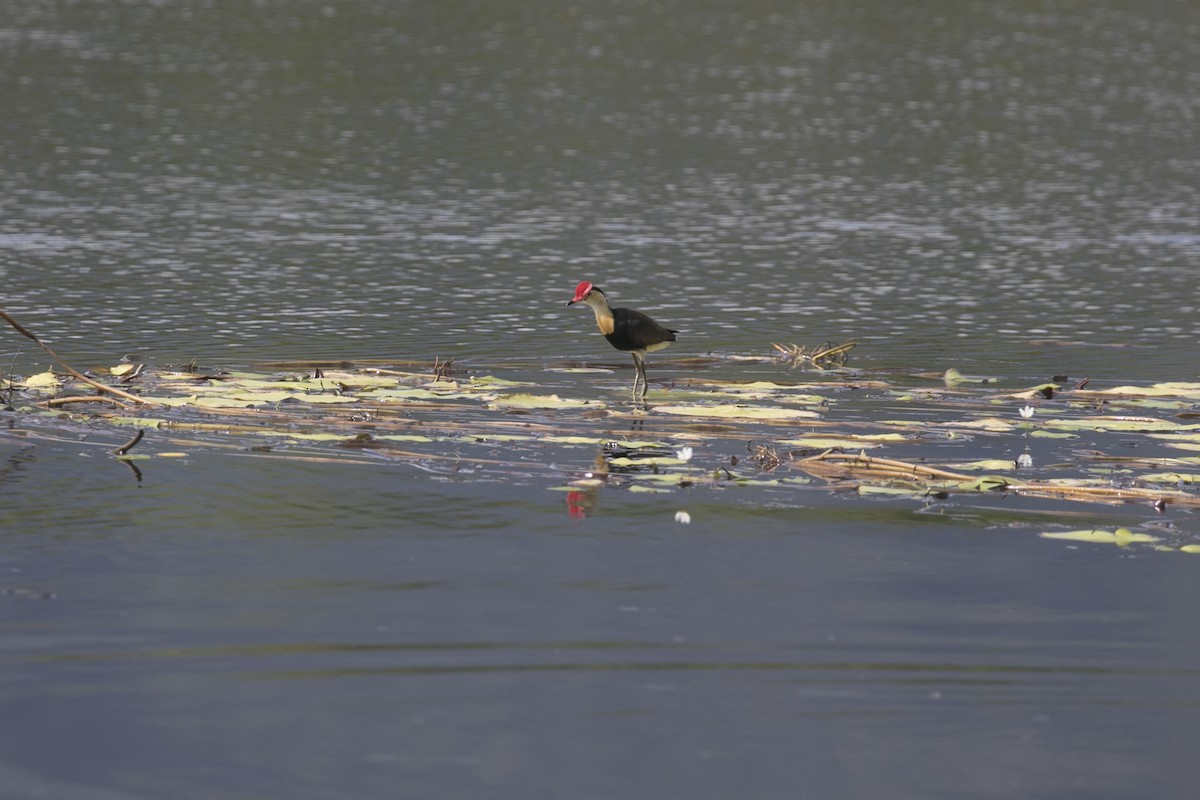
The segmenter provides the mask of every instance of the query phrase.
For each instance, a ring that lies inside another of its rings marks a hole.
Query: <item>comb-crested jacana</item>
[[[647,386],[644,357],[646,353],[667,347],[677,339],[675,330],[667,329],[643,313],[625,308],[611,308],[604,292],[590,282],[584,281],[577,285],[574,298],[567,302],[568,306],[582,302],[593,309],[598,327],[610,344],[617,349],[631,353],[635,366],[634,398],[645,397]],[[639,395],[639,382],[642,390]]]

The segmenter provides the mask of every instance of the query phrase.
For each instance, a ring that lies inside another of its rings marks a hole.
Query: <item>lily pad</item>
[[[678,472],[636,472],[634,473],[622,473],[623,476],[633,478],[645,482],[678,485],[680,481],[685,475]]]
[[[432,400],[473,399],[472,395],[465,393],[451,391],[437,392],[422,388],[396,388],[394,389],[384,389],[376,390],[360,395],[361,399],[368,400],[397,401],[406,400]]]
[[[299,394],[290,396],[294,399],[304,403],[323,404],[335,404],[354,403],[359,402],[359,398],[355,396],[327,393],[325,394]]]
[[[900,434],[883,434],[877,437],[848,435],[844,436],[820,436],[802,437],[794,439],[782,440],[779,444],[787,446],[819,449],[842,448],[865,449],[883,446],[887,442],[902,441],[907,438]]]
[[[857,492],[861,495],[893,496],[898,497],[923,497],[926,493],[925,489],[888,485],[860,484],[857,488]]]
[[[1200,433],[1172,433],[1150,434],[1148,438],[1172,441],[1175,442],[1190,442],[1200,444]]]
[[[502,434],[482,431],[478,433],[457,437],[453,440],[468,443],[494,443],[517,442],[526,442],[535,441],[535,437],[531,435],[507,434]]]
[[[1016,429],[1016,423],[1006,420],[994,417],[988,417],[986,418],[972,420],[964,422],[954,422],[940,423],[944,427],[964,428],[975,430],[975,429],[993,432],[1006,432]]]
[[[757,406],[726,404],[717,405],[661,405],[652,407],[654,412],[683,416],[711,418],[766,420],[780,420],[820,418],[819,414],[807,410],[764,406]]]
[[[1115,531],[1099,530],[1080,530],[1060,532],[1043,532],[1039,534],[1040,537],[1050,539],[1082,542],[1116,544],[1121,546],[1133,543],[1151,543],[1161,541],[1160,537],[1131,531],[1127,528],[1119,528]]]
[[[1016,466],[1015,461],[1011,459],[985,459],[971,462],[955,464],[954,467],[958,469],[986,471],[1007,470],[1013,470]]]
[[[958,484],[957,488],[964,491],[1000,491],[1008,488],[1011,484],[1010,480],[1002,476],[989,475],[983,476],[971,481]]]
[[[971,376],[965,375],[955,368],[949,368],[943,373],[942,378],[947,386],[955,386],[966,383],[981,384],[995,383],[999,381],[995,377],[975,376]]]
[[[998,397],[997,400],[1028,400],[1046,396],[1047,391],[1051,392],[1056,391],[1060,388],[1059,384],[1053,383],[1045,383],[1023,390]]]
[[[1184,425],[1163,419],[1147,417],[1096,416],[1076,419],[1049,419],[1044,422],[1045,426],[1066,430],[1111,431],[1127,432],[1142,431],[1171,431],[1180,430],[1187,431],[1200,429],[1200,425]]]
[[[494,376],[483,376],[471,377],[471,383],[472,387],[482,387],[489,388],[522,386],[530,386],[535,384],[524,381],[517,381],[505,379]]]
[[[172,401],[167,405],[189,405],[211,409],[234,408],[248,408],[262,406],[264,402],[258,399],[239,399],[221,396],[216,397],[194,397],[186,399],[182,402]]]
[[[1140,476],[1141,480],[1154,483],[1183,483],[1187,484],[1200,483],[1200,474],[1194,473],[1162,472],[1158,473],[1152,473]]]
[[[1037,429],[1030,432],[1029,436],[1037,438],[1056,439],[1078,438],[1076,434],[1061,432],[1048,431],[1040,429]]]
[[[247,389],[236,388],[223,394],[197,398],[194,404],[210,407],[244,407],[254,405],[269,405],[287,401],[297,401],[318,404],[340,404],[358,402],[356,397],[332,393],[322,394],[308,394],[302,391],[272,390],[254,391]]]
[[[143,417],[109,417],[108,422],[118,425],[123,425],[152,429],[163,427],[169,424],[167,420],[159,418]]]
[[[51,371],[47,371],[29,376],[22,382],[18,384],[24,388],[32,390],[51,389],[57,389],[60,384],[59,377]]]
[[[335,441],[340,442],[352,439],[353,435],[346,433],[329,432],[323,433],[303,433],[291,431],[275,430],[258,430],[258,435],[271,437],[284,438],[296,441],[329,442]]]
[[[1108,395],[1119,395],[1139,397],[1157,397],[1166,396],[1196,398],[1200,398],[1200,383],[1190,382],[1165,382],[1147,386],[1119,386],[1092,392],[1093,394]]]
[[[489,408],[544,408],[551,409],[574,408],[604,408],[604,404],[598,401],[562,398],[557,395],[514,394],[494,398],[489,404]]]
[[[608,460],[608,464],[614,467],[655,466],[676,466],[687,463],[679,458],[668,456],[656,457],[638,458],[622,457],[612,458]]]

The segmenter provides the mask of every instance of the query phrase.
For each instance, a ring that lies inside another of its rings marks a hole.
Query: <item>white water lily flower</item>
[[[675,521],[684,524],[690,524],[691,521],[690,514],[686,511],[681,510],[676,512],[675,517]]]
[[[690,461],[693,455],[693,448],[689,446],[686,446],[676,451],[676,457],[681,461],[685,462]]]
[[[1020,408],[1019,411],[1021,417],[1027,419],[1032,418],[1036,410],[1034,406],[1027,405]]]
[[[1028,453],[1022,453],[1016,460],[1016,465],[1020,468],[1029,468],[1033,466],[1033,461],[1032,456]]]

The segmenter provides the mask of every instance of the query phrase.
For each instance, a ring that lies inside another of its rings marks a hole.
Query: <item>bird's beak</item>
[[[566,305],[569,306],[575,304],[578,300],[578,298],[572,300],[567,302]]]

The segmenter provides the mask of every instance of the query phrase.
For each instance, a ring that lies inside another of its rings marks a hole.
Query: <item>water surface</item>
[[[954,367],[1020,388],[1062,373],[1104,384],[1195,378],[1200,23],[1187,5],[928,3],[448,3],[402,2],[20,4],[0,24],[0,304],[79,368],[108,365],[127,353],[163,366],[197,359],[213,368],[298,358],[458,364],[613,402],[627,373],[567,376],[542,370],[583,361],[625,367],[582,311],[562,307],[581,278],[683,331],[651,379],[777,377],[783,367],[724,359],[692,368],[668,356],[769,354],[770,344],[863,338],[854,365],[895,375]],[[251,441],[207,439],[181,459],[154,459],[140,483],[105,451],[128,435],[80,422],[49,438],[24,436],[36,424],[6,411],[0,445],[0,619],[4,632],[0,777],[13,795],[96,798],[633,797],[1191,797],[1199,776],[1191,750],[1200,717],[1195,557],[1048,542],[1034,535],[1049,525],[1190,524],[1187,512],[1028,503],[918,503],[760,489],[651,496],[604,490],[590,516],[572,519],[552,478],[432,471],[388,460],[308,462],[253,452]],[[40,371],[47,357],[6,327],[0,371]],[[563,477],[590,466],[564,451]]]

